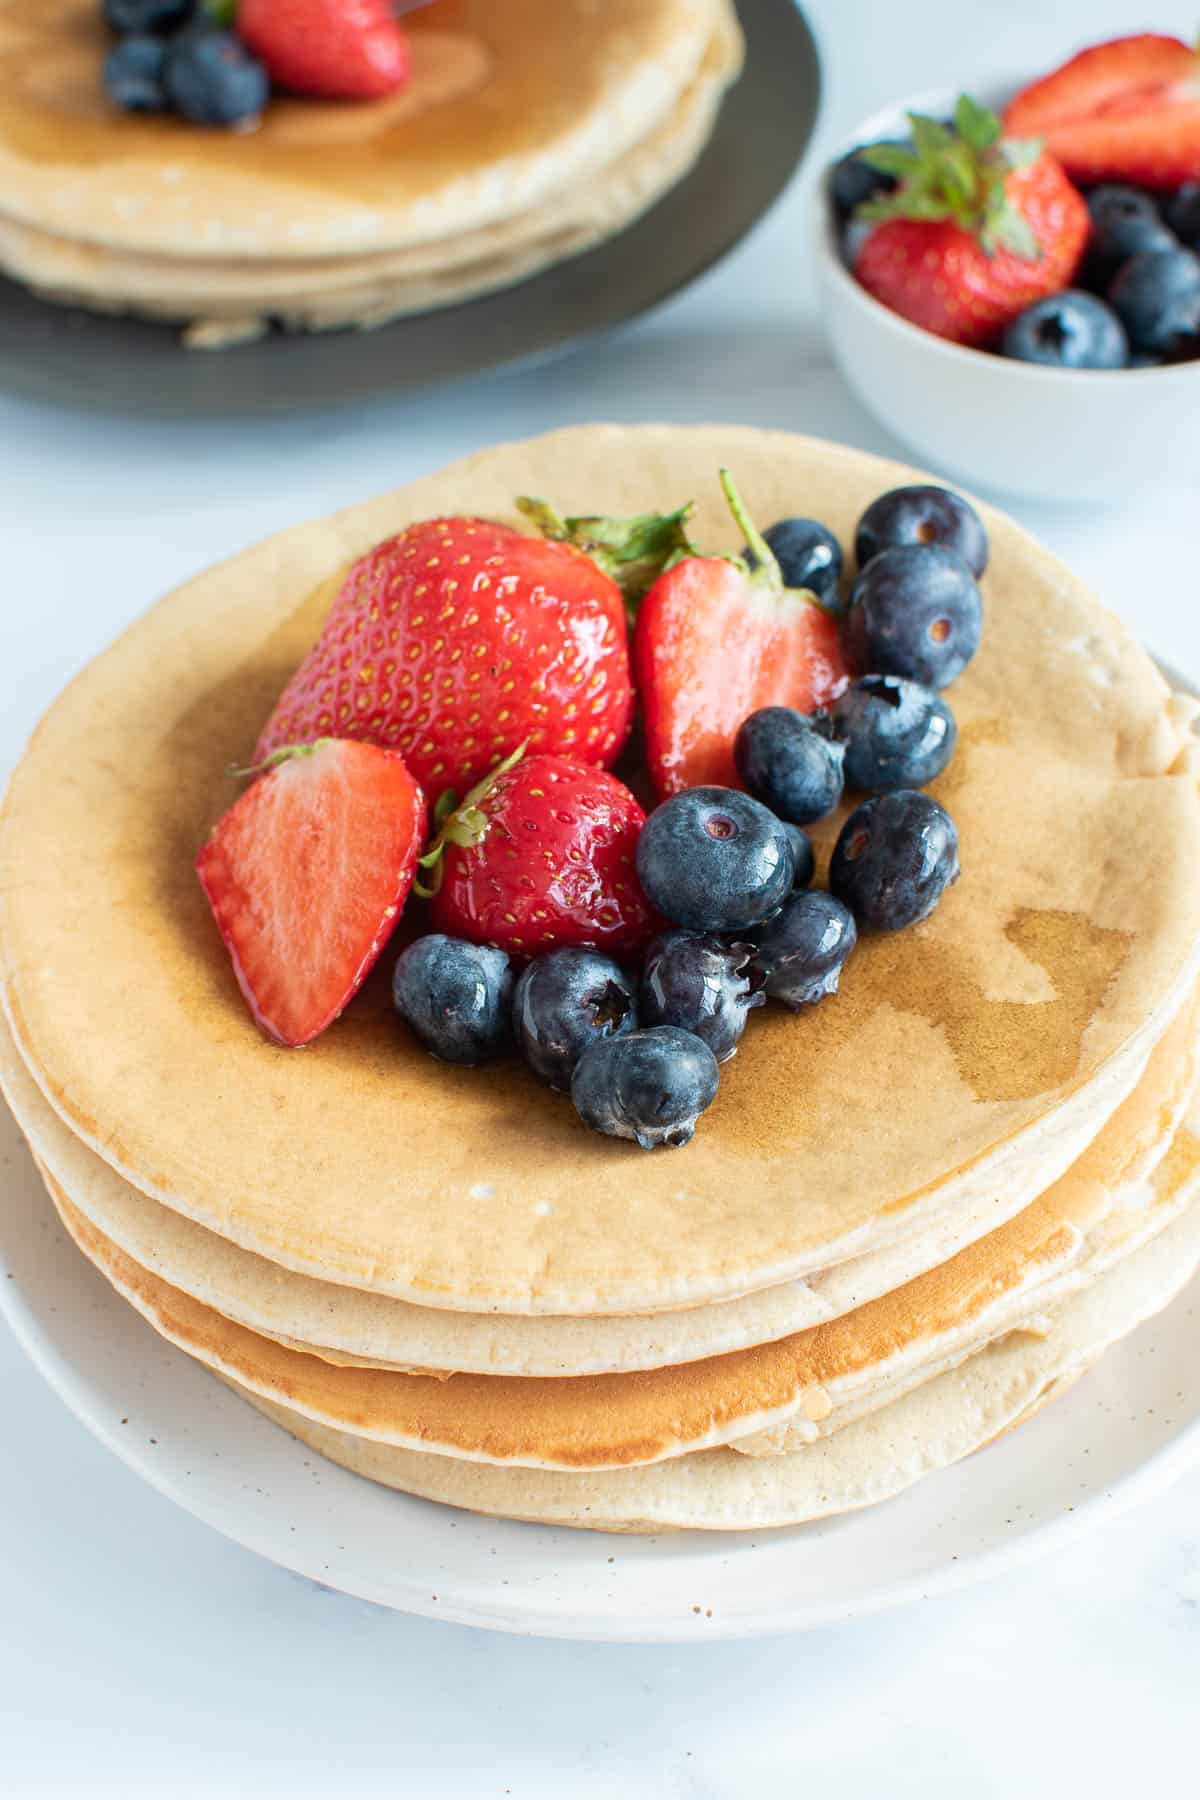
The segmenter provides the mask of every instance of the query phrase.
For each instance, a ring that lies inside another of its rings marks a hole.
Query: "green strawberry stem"
[[[525,756],[527,740],[495,767],[466,794],[460,807],[453,790],[447,790],[439,798],[434,809],[435,834],[425,852],[418,861],[418,869],[430,872],[427,880],[418,874],[413,885],[414,891],[420,898],[431,899],[440,891],[444,873],[444,854],[448,845],[472,849],[482,842],[489,828],[489,819],[482,806],[498,779],[513,769]]]
[[[747,558],[750,580],[759,587],[769,587],[774,591],[782,592],[784,588],[782,572],[775,555],[752,519],[728,468],[722,467],[719,472],[720,484],[731,513],[743,535],[753,560],[752,565]]]
[[[236,779],[252,779],[279,766],[287,761],[309,756],[337,742],[335,738],[325,736],[306,743],[285,746],[276,750],[258,764],[245,767],[230,765],[227,772],[230,777]]]
[[[234,25],[237,9],[237,0],[203,0],[202,12],[216,24],[227,29]]]
[[[869,166],[896,179],[895,191],[873,198],[856,209],[855,217],[879,223],[896,218],[929,222],[950,221],[976,237],[989,257],[1002,247],[1028,262],[1039,260],[1043,251],[1028,221],[1009,200],[1006,180],[1013,171],[1033,164],[1043,152],[1041,139],[1003,139],[1001,120],[966,94],[959,96],[952,127],[918,113],[909,113],[913,145],[881,144],[864,147],[860,155]]]
[[[670,514],[648,513],[624,518],[599,515],[562,518],[548,502],[537,497],[521,496],[514,502],[519,512],[533,523],[544,538],[577,546],[617,582],[625,598],[630,624],[635,620],[638,603],[665,568],[694,552],[685,529],[693,508],[690,502]]]
[[[745,539],[749,557],[732,559],[745,573],[751,586],[778,596],[785,595],[831,611],[819,597],[809,589],[787,587],[778,561],[766,540],[755,524],[739,492],[729,469],[722,467],[719,472],[719,480],[731,513]]]

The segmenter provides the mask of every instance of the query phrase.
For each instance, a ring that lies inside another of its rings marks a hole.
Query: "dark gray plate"
[[[653,307],[695,279],[738,243],[785,188],[810,138],[819,107],[820,73],[814,38],[793,0],[738,0],[748,48],[745,72],[726,100],[713,138],[694,171],[643,218],[601,247],[498,294],[367,332],[288,337],[278,335],[218,353],[184,352],[174,328],[45,304],[11,282],[0,280],[0,388],[77,408],[162,418],[274,413],[350,404],[562,353],[592,334],[615,327]]]

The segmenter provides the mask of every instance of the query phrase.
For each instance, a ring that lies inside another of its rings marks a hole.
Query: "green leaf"
[[[938,121],[924,115],[909,113],[909,118],[918,156],[923,158],[935,156],[953,142],[950,132]]]
[[[969,147],[964,142],[952,143],[942,156],[942,185],[947,197],[955,201],[955,211],[964,210],[975,202],[980,186],[980,180],[976,161]]]
[[[898,144],[882,143],[863,147],[858,153],[858,158],[873,170],[902,179],[917,172],[921,165],[919,159],[912,149]]]
[[[203,0],[203,11],[213,22],[225,28],[231,27],[235,21],[237,9],[237,0]]]
[[[960,139],[969,147],[978,152],[985,152],[1001,139],[1001,122],[994,112],[982,106],[967,94],[961,94],[955,107],[955,124]]]
[[[693,553],[685,527],[693,509],[691,501],[669,514],[649,513],[630,517],[580,516],[562,518],[545,500],[524,495],[514,501],[518,511],[535,525],[543,537],[575,545],[616,581],[624,596],[630,623],[634,619],[639,602],[669,562]]]

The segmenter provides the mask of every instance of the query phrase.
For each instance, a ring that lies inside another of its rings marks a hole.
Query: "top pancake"
[[[959,822],[964,874],[930,920],[906,933],[865,941],[846,970],[841,996],[796,1018],[771,1009],[754,1020],[693,1145],[653,1155],[591,1135],[517,1064],[481,1073],[447,1068],[422,1054],[389,1015],[386,967],[333,1030],[304,1054],[269,1047],[251,1025],[192,871],[193,852],[235,791],[222,770],[247,754],[284,681],[316,635],[336,569],[385,534],[419,517],[460,510],[510,517],[513,494],[542,490],[568,510],[631,512],[696,496],[698,541],[732,549],[735,535],[718,502],[715,469],[728,461],[759,518],[810,511],[848,540],[865,504],[911,471],[820,442],[733,428],[586,428],[491,451],[390,496],[276,538],[172,595],[85,672],[52,709],[11,782],[0,838],[0,945],[7,1010],[27,1062],[63,1119],[138,1188],[248,1248],[303,1272],[431,1305],[580,1315],[694,1304],[790,1278],[923,1228],[938,1209],[1003,1176],[1040,1192],[1057,1144],[1085,1118],[1093,1135],[1123,1096],[1112,1070],[1147,1052],[1185,993],[1200,932],[1200,803],[1194,778],[1178,771],[1186,726],[1149,659],[1066,570],[1001,515],[984,511],[993,545],[983,649],[951,695],[962,728],[958,755],[936,789]]]
[[[716,0],[510,0],[453,0],[414,20],[412,79],[399,96],[354,106],[275,99],[253,133],[200,129],[177,119],[122,116],[104,97],[100,66],[106,44],[97,0],[0,0],[0,208],[13,218],[67,238],[170,257],[305,257],[391,250],[467,231],[536,207],[552,192],[585,182],[657,126],[697,71],[718,17]]]

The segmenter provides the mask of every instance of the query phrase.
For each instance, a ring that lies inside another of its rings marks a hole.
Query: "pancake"
[[[464,1372],[553,1377],[664,1367],[776,1340],[856,1308],[933,1267],[1006,1220],[1006,1198],[998,1195],[979,1215],[956,1216],[922,1242],[923,1264],[881,1251],[809,1279],[709,1307],[649,1315],[590,1319],[453,1314],[313,1280],[271,1264],[141,1195],[68,1131],[37,1089],[0,1020],[0,1087],[40,1162],[85,1217],[135,1262],[239,1325],[330,1362],[430,1373]],[[1078,1221],[1103,1219],[1115,1193],[1139,1193],[1165,1153],[1197,1086],[1197,1001],[1193,999],[1156,1048],[1141,1081],[1063,1180],[1070,1184],[1072,1216]]]
[[[695,74],[713,33],[717,0],[510,0],[503,6],[472,0],[415,22],[413,79],[399,95],[373,104],[342,105],[277,99],[252,133],[199,129],[175,118],[119,116],[106,100],[100,78],[105,35],[94,0],[0,0],[0,208],[8,217],[61,238],[154,256],[262,259],[376,253],[454,236],[531,210],[610,165],[665,118]]]
[[[318,1045],[300,1055],[268,1046],[250,1022],[190,866],[195,848],[235,792],[222,771],[246,756],[284,683],[313,640],[344,562],[408,520],[459,510],[509,517],[514,493],[544,491],[567,510],[631,512],[697,497],[697,540],[731,548],[736,534],[718,506],[715,468],[728,461],[760,518],[803,510],[826,519],[845,542],[867,501],[913,472],[830,444],[738,428],[588,427],[490,451],[380,500],[276,538],[171,595],[82,674],[46,717],[11,782],[0,827],[0,958],[5,1009],[25,1061],[65,1124],[138,1190],[280,1266],[429,1307],[576,1316],[651,1311],[739,1296],[901,1241],[917,1244],[933,1219],[1003,1191],[1024,1206],[1077,1157],[1122,1100],[1192,985],[1200,936],[1200,795],[1184,764],[1188,720],[1143,652],[1065,569],[1002,515],[982,508],[992,541],[983,648],[953,691],[961,744],[935,788],[959,824],[964,874],[928,922],[861,944],[837,998],[805,1015],[756,1017],[692,1146],[653,1155],[595,1137],[516,1063],[483,1072],[451,1069],[426,1057],[394,1022],[384,970]],[[895,1107],[896,1068],[915,1072]]]
[[[871,1370],[851,1372],[836,1385],[836,1410],[815,1426],[800,1413],[785,1423],[731,1441],[730,1448],[749,1456],[774,1456],[798,1451],[819,1437],[840,1430],[963,1363],[982,1346],[1014,1331],[1040,1338],[1052,1332],[1056,1313],[1064,1298],[1087,1287],[1166,1228],[1191,1201],[1193,1179],[1200,1175],[1200,1117],[1193,1103],[1187,1125],[1178,1130],[1149,1178],[1129,1188],[1113,1191],[1111,1211],[1086,1227],[1082,1210],[1073,1219],[1084,1237],[1077,1254],[1039,1283],[1019,1289],[979,1313],[970,1330],[943,1334],[938,1344],[920,1343],[889,1361],[880,1379]]]
[[[66,238],[0,212],[0,268],[52,300],[193,323],[188,341],[209,345],[265,328],[273,320],[295,329],[331,329],[347,325],[368,326],[491,292],[585,250],[627,226],[688,172],[708,141],[724,90],[740,68],[741,38],[729,0],[717,0],[717,27],[694,77],[666,116],[609,165],[517,216],[398,250],[337,257],[237,258],[155,255]]]
[[[746,1531],[794,1525],[847,1512],[894,1497],[925,1476],[953,1464],[1035,1415],[1050,1399],[1067,1391],[1100,1354],[1170,1302],[1190,1280],[1200,1262],[1200,1211],[1193,1182],[1190,1203],[1161,1233],[1061,1306],[1043,1339],[1016,1332],[986,1347],[961,1367],[937,1377],[892,1405],[795,1454],[757,1461],[722,1448],[644,1468],[583,1474],[499,1467],[383,1445],[321,1426],[288,1406],[242,1389],[244,1399],[313,1450],[353,1472],[411,1495],[506,1518],[599,1530],[653,1533],[667,1529]]]
[[[1185,1125],[1153,1181],[1153,1194],[1122,1216],[1115,1236],[1095,1216],[1094,1197],[1064,1181],[1009,1224],[897,1291],[830,1323],[771,1344],[671,1368],[610,1376],[540,1380],[462,1374],[445,1379],[328,1363],[251,1332],[171,1286],[127,1256],[80,1212],[46,1169],[41,1171],[61,1218],[82,1251],[163,1336],[220,1374],[269,1399],[279,1399],[320,1423],[399,1447],[427,1449],[473,1461],[575,1470],[624,1468],[667,1460],[782,1426],[837,1427],[843,1397],[861,1414],[898,1389],[921,1385],[929,1372],[949,1369],[998,1334],[1030,1324],[1040,1332],[1045,1311],[1162,1228],[1181,1204],[1200,1165],[1200,1140]],[[793,1448],[792,1440],[754,1444],[757,1453]]]

